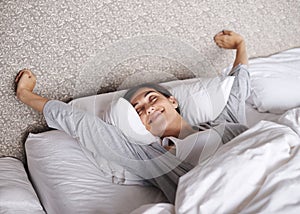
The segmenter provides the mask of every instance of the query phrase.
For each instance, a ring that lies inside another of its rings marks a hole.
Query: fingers
[[[220,32],[216,34],[214,38],[224,35],[231,35],[233,31],[225,30],[224,30],[220,31]]]
[[[20,79],[24,72],[24,71],[21,70],[17,75],[15,79],[15,83],[17,83]]]
[[[223,46],[224,40],[224,35],[225,35],[223,31],[222,31],[218,33],[217,33],[214,38],[214,40],[217,46],[219,46],[221,48]]]
[[[221,31],[215,35],[215,37],[223,35],[223,31]]]
[[[215,37],[214,40],[216,44],[216,45],[220,47],[221,43],[221,40],[219,38]]]
[[[222,33],[225,35],[231,35],[232,31],[227,30],[223,30]]]
[[[17,75],[15,79],[15,85],[14,83],[15,89],[16,94],[18,90],[25,89],[29,91],[33,91],[34,88],[36,84],[36,76],[28,69],[22,69]]]
[[[226,30],[222,30],[222,31],[215,35],[214,40],[217,46],[221,48],[230,49],[237,49],[238,45],[243,39],[243,37],[242,37],[238,34],[233,31]]]
[[[15,83],[19,82],[19,81],[23,75],[23,74],[27,74],[29,79],[30,77],[31,79],[32,73],[29,69],[22,69],[17,75],[15,79]]]

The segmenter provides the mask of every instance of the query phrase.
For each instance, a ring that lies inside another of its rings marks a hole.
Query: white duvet
[[[300,109],[295,109],[289,111],[280,118],[277,123],[268,121],[262,121],[220,148],[212,157],[205,162],[198,165],[192,170],[181,178],[179,183],[174,210],[174,213],[290,213],[300,213],[300,136]],[[171,208],[165,205],[165,211],[171,213]],[[147,207],[144,211],[146,212],[151,208]],[[159,208],[163,210],[163,203]]]

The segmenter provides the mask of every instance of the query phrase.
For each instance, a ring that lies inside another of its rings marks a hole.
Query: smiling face
[[[178,102],[173,96],[167,97],[160,93],[154,89],[150,88],[141,88],[131,97],[130,101],[133,106],[136,110],[142,122],[145,126],[148,131],[150,131],[153,135],[161,137],[170,136],[177,136],[179,131],[177,127],[181,122],[181,117],[176,110],[178,106]]]

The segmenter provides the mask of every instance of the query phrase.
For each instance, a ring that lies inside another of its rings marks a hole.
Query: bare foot
[[[22,69],[17,75],[15,79],[16,88],[16,92],[17,96],[21,93],[22,90],[27,90],[32,92],[36,84],[36,76],[28,69]]]
[[[240,47],[245,45],[244,38],[240,35],[239,34],[232,31],[224,30],[215,35],[214,40],[217,45],[221,48],[230,49],[239,49]]]

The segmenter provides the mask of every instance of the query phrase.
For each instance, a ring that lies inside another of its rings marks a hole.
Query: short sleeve
[[[48,126],[59,130],[64,131],[73,137],[77,137],[77,134],[75,129],[75,125],[73,117],[74,113],[73,111],[73,107],[63,102],[56,100],[49,100],[45,105],[43,110],[43,114],[47,123]]]

